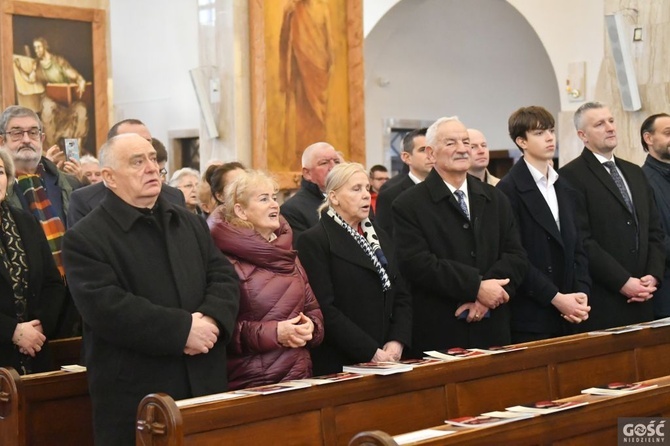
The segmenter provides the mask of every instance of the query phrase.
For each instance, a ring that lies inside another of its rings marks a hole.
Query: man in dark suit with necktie
[[[408,174],[400,174],[387,181],[381,189],[377,198],[377,203],[375,211],[376,223],[380,225],[389,235],[393,235],[393,226],[391,206],[394,200],[398,197],[406,190],[423,181],[432,169],[434,162],[426,155],[426,128],[414,129],[403,137],[403,150],[401,154],[402,161],[406,164],[409,169]]]
[[[508,196],[518,224],[522,243],[528,254],[529,270],[514,299],[510,301],[512,313],[512,342],[518,343],[571,334],[576,331],[576,325],[587,319],[589,311],[588,298],[590,283],[587,258],[576,222],[574,198],[575,193],[557,173],[550,164],[556,149],[555,124],[553,116],[543,107],[532,106],[520,108],[511,115],[508,122],[509,135],[524,155],[496,186]]]
[[[412,350],[409,354],[414,357],[422,357],[424,351],[446,349],[453,347],[478,348],[504,345],[511,343],[509,300],[522,281],[527,269],[527,256],[521,244],[514,216],[507,197],[500,191],[468,174],[473,159],[467,129],[456,117],[438,119],[426,133],[428,155],[435,159],[434,168],[423,182],[409,189],[394,201],[392,207],[398,258],[401,272],[411,287],[413,316]]]
[[[651,189],[640,167],[614,156],[613,152],[617,144],[616,126],[609,108],[597,102],[590,102],[581,106],[575,113],[574,120],[578,135],[585,147],[580,156],[559,170],[559,174],[568,180],[578,193],[578,220],[580,227],[585,233],[585,246],[589,260],[589,268],[593,283],[590,304],[592,308],[588,320],[579,326],[585,330],[602,329],[653,320],[653,308],[651,300],[663,275],[665,263],[664,236]]]

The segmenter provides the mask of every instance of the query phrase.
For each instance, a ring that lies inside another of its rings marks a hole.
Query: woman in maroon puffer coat
[[[276,383],[282,381],[309,377],[313,374],[309,349],[319,345],[323,338],[323,317],[317,301],[307,281],[307,277],[292,247],[292,232],[287,222],[279,214],[279,207],[275,197],[277,185],[271,178],[260,172],[251,171],[241,175],[225,188],[225,202],[210,217],[208,221],[215,243],[234,265],[240,279],[240,308],[233,337],[228,347],[228,381],[230,390]]]

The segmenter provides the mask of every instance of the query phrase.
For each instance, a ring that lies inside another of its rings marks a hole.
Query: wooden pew
[[[585,406],[497,426],[482,428],[458,428],[442,423],[432,429],[457,432],[444,436],[409,444],[419,444],[423,446],[448,445],[489,445],[494,444],[535,445],[591,445],[596,444],[617,445],[618,417],[670,417],[670,376],[646,381],[660,386],[646,391],[619,397],[611,397],[588,395],[575,396],[569,400],[590,402]],[[359,433],[350,441],[349,446],[397,446],[398,444],[391,436],[382,431],[372,431]],[[522,403],[528,401],[516,401]]]
[[[0,368],[0,445],[6,446],[51,445],[93,445],[91,406],[85,372],[64,372],[60,371],[21,376],[12,368]],[[81,349],[81,337],[49,341],[56,367],[78,363]]]
[[[168,395],[156,394],[148,395],[138,407],[137,444],[171,446],[209,444],[287,444],[346,445],[357,432],[377,429],[393,434],[417,430],[442,423],[445,419],[493,410],[526,401],[564,398],[579,393],[580,389],[612,381],[638,381],[666,375],[670,369],[670,326],[615,335],[595,336],[585,334],[527,344],[526,350],[420,367],[408,373],[388,376],[372,376],[278,394],[179,406]]]
[[[74,445],[93,445],[91,406],[85,372],[66,372],[60,371],[21,376],[12,368],[0,368],[0,446]]]

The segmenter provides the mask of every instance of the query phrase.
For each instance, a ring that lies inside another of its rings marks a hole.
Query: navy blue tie
[[[456,190],[455,189],[454,194],[459,205],[463,213],[469,221],[470,217],[468,209],[468,208],[465,202],[465,195],[463,191],[461,190]]]

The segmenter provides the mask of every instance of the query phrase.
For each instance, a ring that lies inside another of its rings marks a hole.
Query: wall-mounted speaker
[[[213,107],[210,96],[210,78],[202,67],[198,67],[190,70],[190,74],[197,98],[207,131],[210,138],[218,138],[219,134],[217,126]]]
[[[623,109],[627,111],[635,111],[641,109],[641,104],[630,44],[633,36],[620,13],[606,15],[605,20],[613,56]]]

